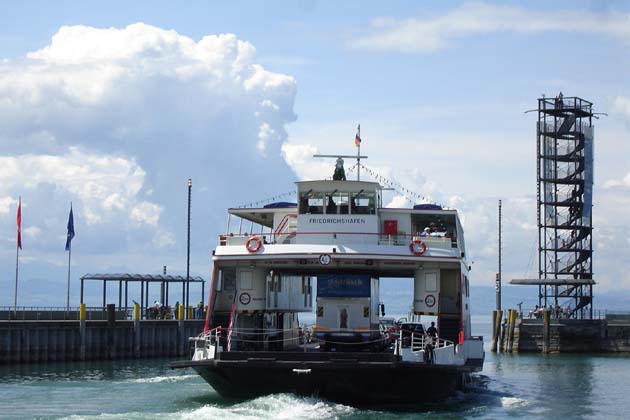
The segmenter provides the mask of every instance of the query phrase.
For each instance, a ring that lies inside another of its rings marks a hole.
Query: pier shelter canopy
[[[205,306],[204,298],[205,294],[205,280],[199,276],[194,276],[168,275],[120,273],[112,274],[86,274],[81,277],[80,298],[80,302],[84,304],[84,287],[86,281],[98,281],[102,282],[102,297],[103,309],[106,305],[107,285],[110,282],[118,283],[118,308],[129,311],[128,296],[129,283],[140,283],[140,310],[143,315],[146,309],[150,307],[149,300],[150,284],[159,284],[160,288],[160,302],[165,306],[169,306],[169,286],[174,283],[177,284],[182,284],[183,291],[182,304],[189,301],[189,291],[190,283],[201,283],[201,296],[200,300],[203,306]]]

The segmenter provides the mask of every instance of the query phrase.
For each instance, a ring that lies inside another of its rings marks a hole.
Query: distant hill
[[[409,310],[412,302],[413,290],[413,282],[409,279],[382,279],[379,299],[386,304],[386,312],[394,314],[406,314]],[[522,302],[522,310],[525,312],[535,307],[538,302],[537,297],[538,291],[537,287],[504,285],[502,289],[502,309],[517,308],[518,303]],[[594,294],[594,309],[599,310],[630,311],[630,291],[625,290],[603,293],[598,293],[595,287]],[[495,287],[481,286],[471,286],[470,294],[472,315],[485,315],[491,313],[496,307]]]

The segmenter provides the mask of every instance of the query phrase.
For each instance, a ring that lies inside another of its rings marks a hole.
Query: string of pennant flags
[[[421,201],[428,204],[434,204],[443,207],[441,204],[436,202],[429,197],[417,193],[405,187],[398,182],[382,175],[376,171],[360,163],[356,163],[346,170],[346,175],[355,172],[358,166],[376,181],[390,188],[399,195],[405,197],[409,202],[414,203]],[[292,190],[284,193],[275,195],[261,200],[255,201],[237,206],[237,208],[258,208],[261,206],[275,202],[282,199],[287,199],[292,197],[296,197],[296,191]]]
[[[272,203],[282,199],[286,199],[296,195],[296,190],[291,191],[287,192],[270,197],[257,201],[237,206],[237,208],[257,208],[263,205]]]
[[[405,187],[396,181],[386,177],[382,175],[373,169],[369,168],[362,164],[359,164],[362,169],[371,176],[375,180],[380,183],[390,188],[400,195],[406,198],[409,202],[414,203],[419,200],[425,203],[430,204],[434,204],[443,207],[442,204],[436,202],[430,198],[417,193]]]

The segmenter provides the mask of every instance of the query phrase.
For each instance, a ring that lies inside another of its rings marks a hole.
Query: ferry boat
[[[463,230],[456,210],[444,209],[437,205],[417,205],[412,208],[384,208],[382,202],[383,186],[377,182],[346,180],[339,158],[333,179],[296,182],[298,203],[276,203],[259,208],[229,208],[228,232],[220,237],[212,256],[214,264],[205,333],[191,339],[194,343],[191,360],[172,362],[172,368],[192,368],[223,397],[246,398],[285,392],[317,396],[335,401],[354,404],[415,403],[447,397],[467,382],[471,373],[482,370],[484,358],[483,338],[471,335],[468,265]],[[381,327],[379,320],[379,286],[392,278],[408,278],[413,284],[413,293],[406,298],[416,322],[430,316],[436,322],[437,334],[408,319],[402,330]],[[315,323],[309,330],[300,326],[298,315],[315,310]],[[239,219],[239,233],[229,233],[231,218]],[[242,231],[243,222],[250,227],[246,233]]]

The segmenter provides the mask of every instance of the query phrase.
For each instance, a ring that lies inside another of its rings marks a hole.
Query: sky
[[[185,274],[187,179],[192,178],[191,274],[211,278],[211,252],[226,227],[226,208],[278,199],[290,200],[295,180],[329,178],[333,163],[311,158],[312,153],[355,153],[354,134],[360,122],[365,166],[427,199],[459,210],[465,229],[473,286],[492,286],[497,268],[497,202],[503,200],[503,279],[534,277],[537,265],[536,238],[535,113],[526,114],[541,96],[579,96],[593,102],[596,111],[609,114],[595,121],[594,264],[595,292],[629,295],[630,225],[630,141],[630,3],[626,1],[430,2],[299,1],[211,2],[124,1],[3,2],[0,23],[0,306],[13,305],[16,247],[15,217],[19,195],[22,199],[23,243],[20,259],[18,305],[64,306],[68,256],[64,250],[68,212],[72,202],[75,220],[71,280],[71,302],[78,303],[78,279],[82,274],[123,272],[160,273],[165,264],[170,274]],[[387,192],[387,205],[410,206],[412,202],[394,192]],[[101,289],[87,288],[87,305],[99,305]]]

